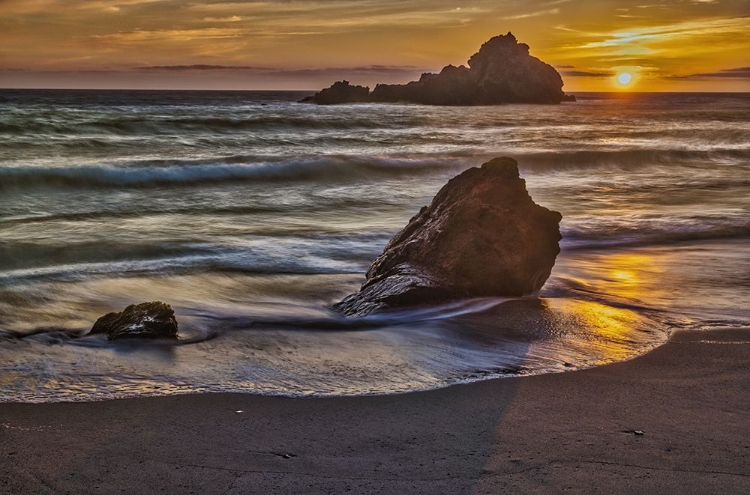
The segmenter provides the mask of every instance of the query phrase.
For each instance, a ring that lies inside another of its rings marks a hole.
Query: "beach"
[[[750,494],[750,50],[748,2],[708,0],[681,2],[486,1],[457,5],[440,2],[168,1],[0,0],[0,419],[0,495],[51,494],[404,494]]]
[[[0,493],[427,493],[747,493],[750,489],[750,395],[750,376],[746,364],[750,358],[750,334],[746,327],[733,330],[676,332],[665,345],[632,360],[575,372],[491,380],[430,391],[386,396],[325,398],[291,398],[238,394],[200,394],[80,403],[0,404]]]

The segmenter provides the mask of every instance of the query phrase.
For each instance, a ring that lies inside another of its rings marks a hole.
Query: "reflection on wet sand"
[[[712,317],[726,321],[745,321],[750,315],[747,309],[746,292],[742,289],[750,284],[750,244],[745,240],[739,239],[638,248],[627,251],[604,250],[581,253],[575,251],[566,253],[558,259],[552,278],[542,294],[572,293],[609,303],[673,313],[685,320],[702,320]]]
[[[635,348],[642,345],[648,348],[651,342],[660,340],[659,335],[667,335],[659,323],[643,316],[632,310],[579,299],[559,298],[533,298],[510,301],[484,312],[462,317],[451,322],[462,337],[484,342],[494,343],[505,340],[528,342],[527,360],[531,356],[539,360],[543,355],[551,367],[579,362],[581,355],[586,355],[588,364],[599,364],[635,356],[638,352]]]

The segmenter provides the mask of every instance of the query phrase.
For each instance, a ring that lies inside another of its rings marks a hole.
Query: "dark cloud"
[[[571,77],[588,77],[601,78],[610,77],[613,75],[611,72],[593,71],[589,71],[573,70],[571,71],[561,71],[561,75]]]
[[[335,67],[327,68],[303,69],[291,69],[287,70],[281,69],[275,72],[279,75],[300,76],[312,76],[328,74],[353,73],[364,74],[410,74],[427,71],[429,69],[423,69],[412,66],[369,65],[349,68],[339,68]]]
[[[725,69],[720,71],[707,73],[701,73],[679,76],[672,76],[671,79],[692,80],[699,80],[719,78],[738,79],[750,79],[750,67],[737,67],[739,68]]]
[[[0,87],[63,88],[82,88],[117,89],[121,88],[142,89],[230,89],[235,90],[258,89],[289,90],[317,90],[343,78],[355,84],[372,86],[377,83],[402,84],[418,77],[425,70],[409,65],[366,65],[351,67],[308,68],[298,69],[275,67],[206,64],[139,66],[128,69],[108,70],[38,71],[32,69],[10,70],[0,68]]]
[[[184,72],[197,71],[233,71],[261,73],[284,76],[308,76],[321,75],[333,73],[376,73],[399,74],[410,74],[427,70],[419,67],[408,65],[371,65],[352,67],[337,67],[302,69],[290,69],[267,67],[220,65],[196,64],[192,65],[169,65],[137,67],[136,70],[143,71]]]
[[[196,64],[194,65],[170,65],[138,67],[137,70],[154,71],[202,71],[225,70],[254,71],[266,71],[275,70],[277,69],[251,66],[236,66],[218,65]]]

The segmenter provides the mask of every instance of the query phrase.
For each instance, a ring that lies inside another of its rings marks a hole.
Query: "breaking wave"
[[[522,172],[543,173],[585,170],[604,175],[611,170],[626,171],[651,167],[666,169],[677,167],[704,167],[708,164],[721,165],[750,159],[750,149],[722,149],[708,151],[660,150],[588,151],[526,153],[499,150],[488,154],[483,158],[471,153],[457,153],[428,157],[414,156],[399,158],[336,156],[303,157],[279,161],[255,161],[255,157],[247,155],[226,156],[209,159],[168,160],[164,159],[134,161],[130,163],[57,166],[8,166],[0,168],[0,189],[43,187],[92,188],[146,188],[166,186],[186,186],[233,182],[359,182],[374,179],[388,180],[431,174],[445,174],[477,165],[479,160],[505,154],[517,158]],[[750,178],[734,177],[728,182],[717,179],[716,184],[705,184],[710,187],[750,185]]]
[[[166,186],[206,185],[212,183],[241,182],[326,181],[341,181],[380,178],[384,179],[429,173],[441,165],[438,161],[333,157],[300,159],[280,162],[244,163],[218,163],[195,164],[192,160],[180,165],[139,164],[128,166],[98,165],[54,167],[0,167],[0,189],[57,186],[72,188],[100,187],[105,188],[144,188]],[[238,159],[230,158],[223,160],[231,162]]]

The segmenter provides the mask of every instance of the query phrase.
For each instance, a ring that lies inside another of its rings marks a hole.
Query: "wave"
[[[11,286],[27,282],[42,281],[76,281],[103,276],[115,276],[119,278],[165,275],[170,276],[199,274],[204,272],[250,275],[331,275],[364,273],[367,267],[360,264],[341,262],[332,266],[307,262],[294,262],[284,263],[277,260],[268,261],[260,257],[256,262],[235,259],[225,260],[218,260],[214,258],[195,256],[185,256],[152,260],[129,260],[105,262],[84,262],[73,264],[64,264],[37,268],[19,269],[0,272],[0,285]]]
[[[573,170],[596,169],[611,169],[629,171],[654,167],[660,167],[703,166],[720,162],[742,162],[750,160],[750,148],[742,149],[727,147],[717,147],[713,149],[695,150],[673,149],[580,150],[539,152],[526,152],[522,151],[509,153],[512,157],[516,158],[522,171],[536,172],[540,173]]]
[[[380,232],[362,233],[355,237],[347,234],[296,232],[285,236],[279,235],[255,236],[251,244],[239,246],[196,241],[162,239],[158,242],[110,241],[98,238],[84,243],[69,244],[63,241],[40,246],[30,243],[18,243],[0,247],[0,286],[38,280],[76,280],[100,276],[126,277],[163,274],[168,275],[183,275],[209,272],[214,273],[271,275],[362,274],[390,237]]]
[[[51,167],[47,166],[21,167],[16,166],[0,168],[0,189],[8,189],[45,186],[64,186],[69,188],[112,187],[146,188],[172,185],[177,186],[204,185],[212,183],[308,181],[322,181],[338,182],[370,178],[383,179],[430,173],[437,167],[448,165],[437,160],[386,159],[378,158],[350,158],[338,156],[315,158],[305,158],[280,162],[188,164],[162,166],[158,165],[122,166],[104,165]]]
[[[663,342],[668,332],[658,321],[629,310],[615,310],[603,304],[557,298],[472,303],[434,309],[435,315],[402,315],[398,320],[371,322],[372,327],[356,327],[357,322],[337,322],[334,315],[308,321],[296,314],[299,309],[285,304],[285,313],[279,314],[279,325],[249,315],[237,317],[232,306],[217,314],[186,314],[185,308],[175,307],[181,330],[190,341],[106,342],[103,336],[76,338],[83,333],[49,332],[40,331],[26,341],[1,368],[4,373],[34,379],[33,394],[26,387],[28,380],[16,380],[0,394],[0,402],[17,401],[101,400],[117,397],[203,392],[241,392],[295,396],[330,396],[388,394],[430,389],[491,378],[568,371],[634,357]],[[582,310],[624,322],[621,331],[598,334],[588,319],[577,317]],[[214,337],[212,345],[184,345],[200,342]],[[4,335],[10,341],[25,337],[17,333]]]
[[[154,277],[209,273],[233,275],[362,275],[390,238],[388,231],[354,234],[293,232],[286,235],[269,232],[267,236],[257,237],[250,246],[212,244],[204,242],[173,242],[166,240],[154,243],[109,242],[98,240],[76,245],[75,249],[64,243],[36,247],[25,242],[0,248],[0,287],[45,280],[71,281],[113,276],[122,278],[148,276]],[[672,225],[657,229],[644,227],[626,234],[601,227],[599,231],[589,231],[563,226],[562,252],[612,250],[627,248],[666,246],[689,242],[709,242],[719,240],[743,241],[750,238],[750,221],[736,217],[721,224],[702,222],[688,228]]]
[[[407,324],[444,320],[488,311],[501,304],[516,301],[532,300],[534,298],[493,297],[483,298],[470,298],[433,306],[407,308],[355,318],[347,317],[328,308],[310,308],[315,316],[293,314],[281,314],[274,317],[224,314],[209,310],[193,310],[186,313],[192,316],[220,323],[224,330],[242,330],[260,326],[269,329],[285,329],[302,331],[319,330],[369,330]]]
[[[566,250],[604,249],[630,247],[655,246],[695,241],[707,241],[725,239],[740,239],[750,237],[750,220],[743,214],[721,217],[697,217],[666,219],[656,221],[640,218],[633,219],[628,225],[607,225],[601,222],[596,222],[592,225],[563,225],[561,247]]]
[[[58,134],[81,135],[94,133],[131,136],[185,133],[205,133],[284,129],[300,131],[309,130],[337,130],[376,129],[394,125],[393,120],[386,120],[380,115],[369,116],[363,115],[343,119],[338,115],[263,115],[259,116],[239,115],[196,116],[194,115],[166,117],[157,115],[138,117],[119,115],[113,118],[91,119],[77,119],[60,113],[55,119],[18,122],[0,122],[0,133],[16,135],[41,134]],[[420,116],[400,116],[395,124],[405,127],[416,126],[422,123]]]
[[[208,159],[191,159],[185,160],[163,159],[137,161],[124,164],[71,165],[67,166],[9,166],[0,168],[0,190],[44,186],[61,186],[70,188],[109,187],[144,188],[170,186],[186,186],[233,182],[275,182],[312,181],[341,182],[374,179],[390,179],[459,170],[478,165],[484,160],[501,155],[516,157],[523,173],[549,173],[588,169],[595,171],[621,170],[626,171],[647,168],[704,167],[708,164],[740,163],[750,159],[750,149],[682,150],[631,150],[614,151],[574,151],[550,152],[498,151],[477,156],[467,152],[443,154],[428,158],[423,155],[399,158],[384,158],[376,156],[353,157],[344,155],[304,157],[282,161],[253,161],[258,158],[250,155],[237,155]],[[734,178],[731,184],[741,186],[750,185],[750,179]]]
[[[238,311],[234,313],[221,312],[210,307],[204,308],[179,308],[180,314],[189,320],[196,319],[210,323],[197,332],[194,325],[176,341],[120,341],[121,345],[143,344],[147,345],[170,346],[193,344],[217,338],[221,333],[261,328],[269,330],[310,331],[341,331],[374,330],[393,326],[444,320],[485,312],[501,304],[516,300],[522,302],[528,298],[476,298],[460,300],[430,307],[408,308],[396,311],[359,318],[349,318],[323,306],[298,307],[285,305],[286,312],[282,311],[273,316]],[[0,339],[15,340],[34,338],[50,343],[58,343],[87,336],[89,327],[57,327],[42,326],[22,330],[0,329]],[[82,342],[82,345],[100,346],[102,342],[102,335],[95,335]]]
[[[195,215],[233,215],[242,216],[269,213],[276,213],[292,209],[284,205],[274,205],[270,204],[264,206],[260,205],[248,206],[209,206],[191,207],[157,208],[137,207],[132,209],[114,210],[96,210],[76,212],[47,213],[0,218],[0,226],[7,226],[29,224],[39,224],[47,222],[84,222],[104,219],[109,220],[137,219],[150,216]],[[361,201],[361,205],[367,205]]]

